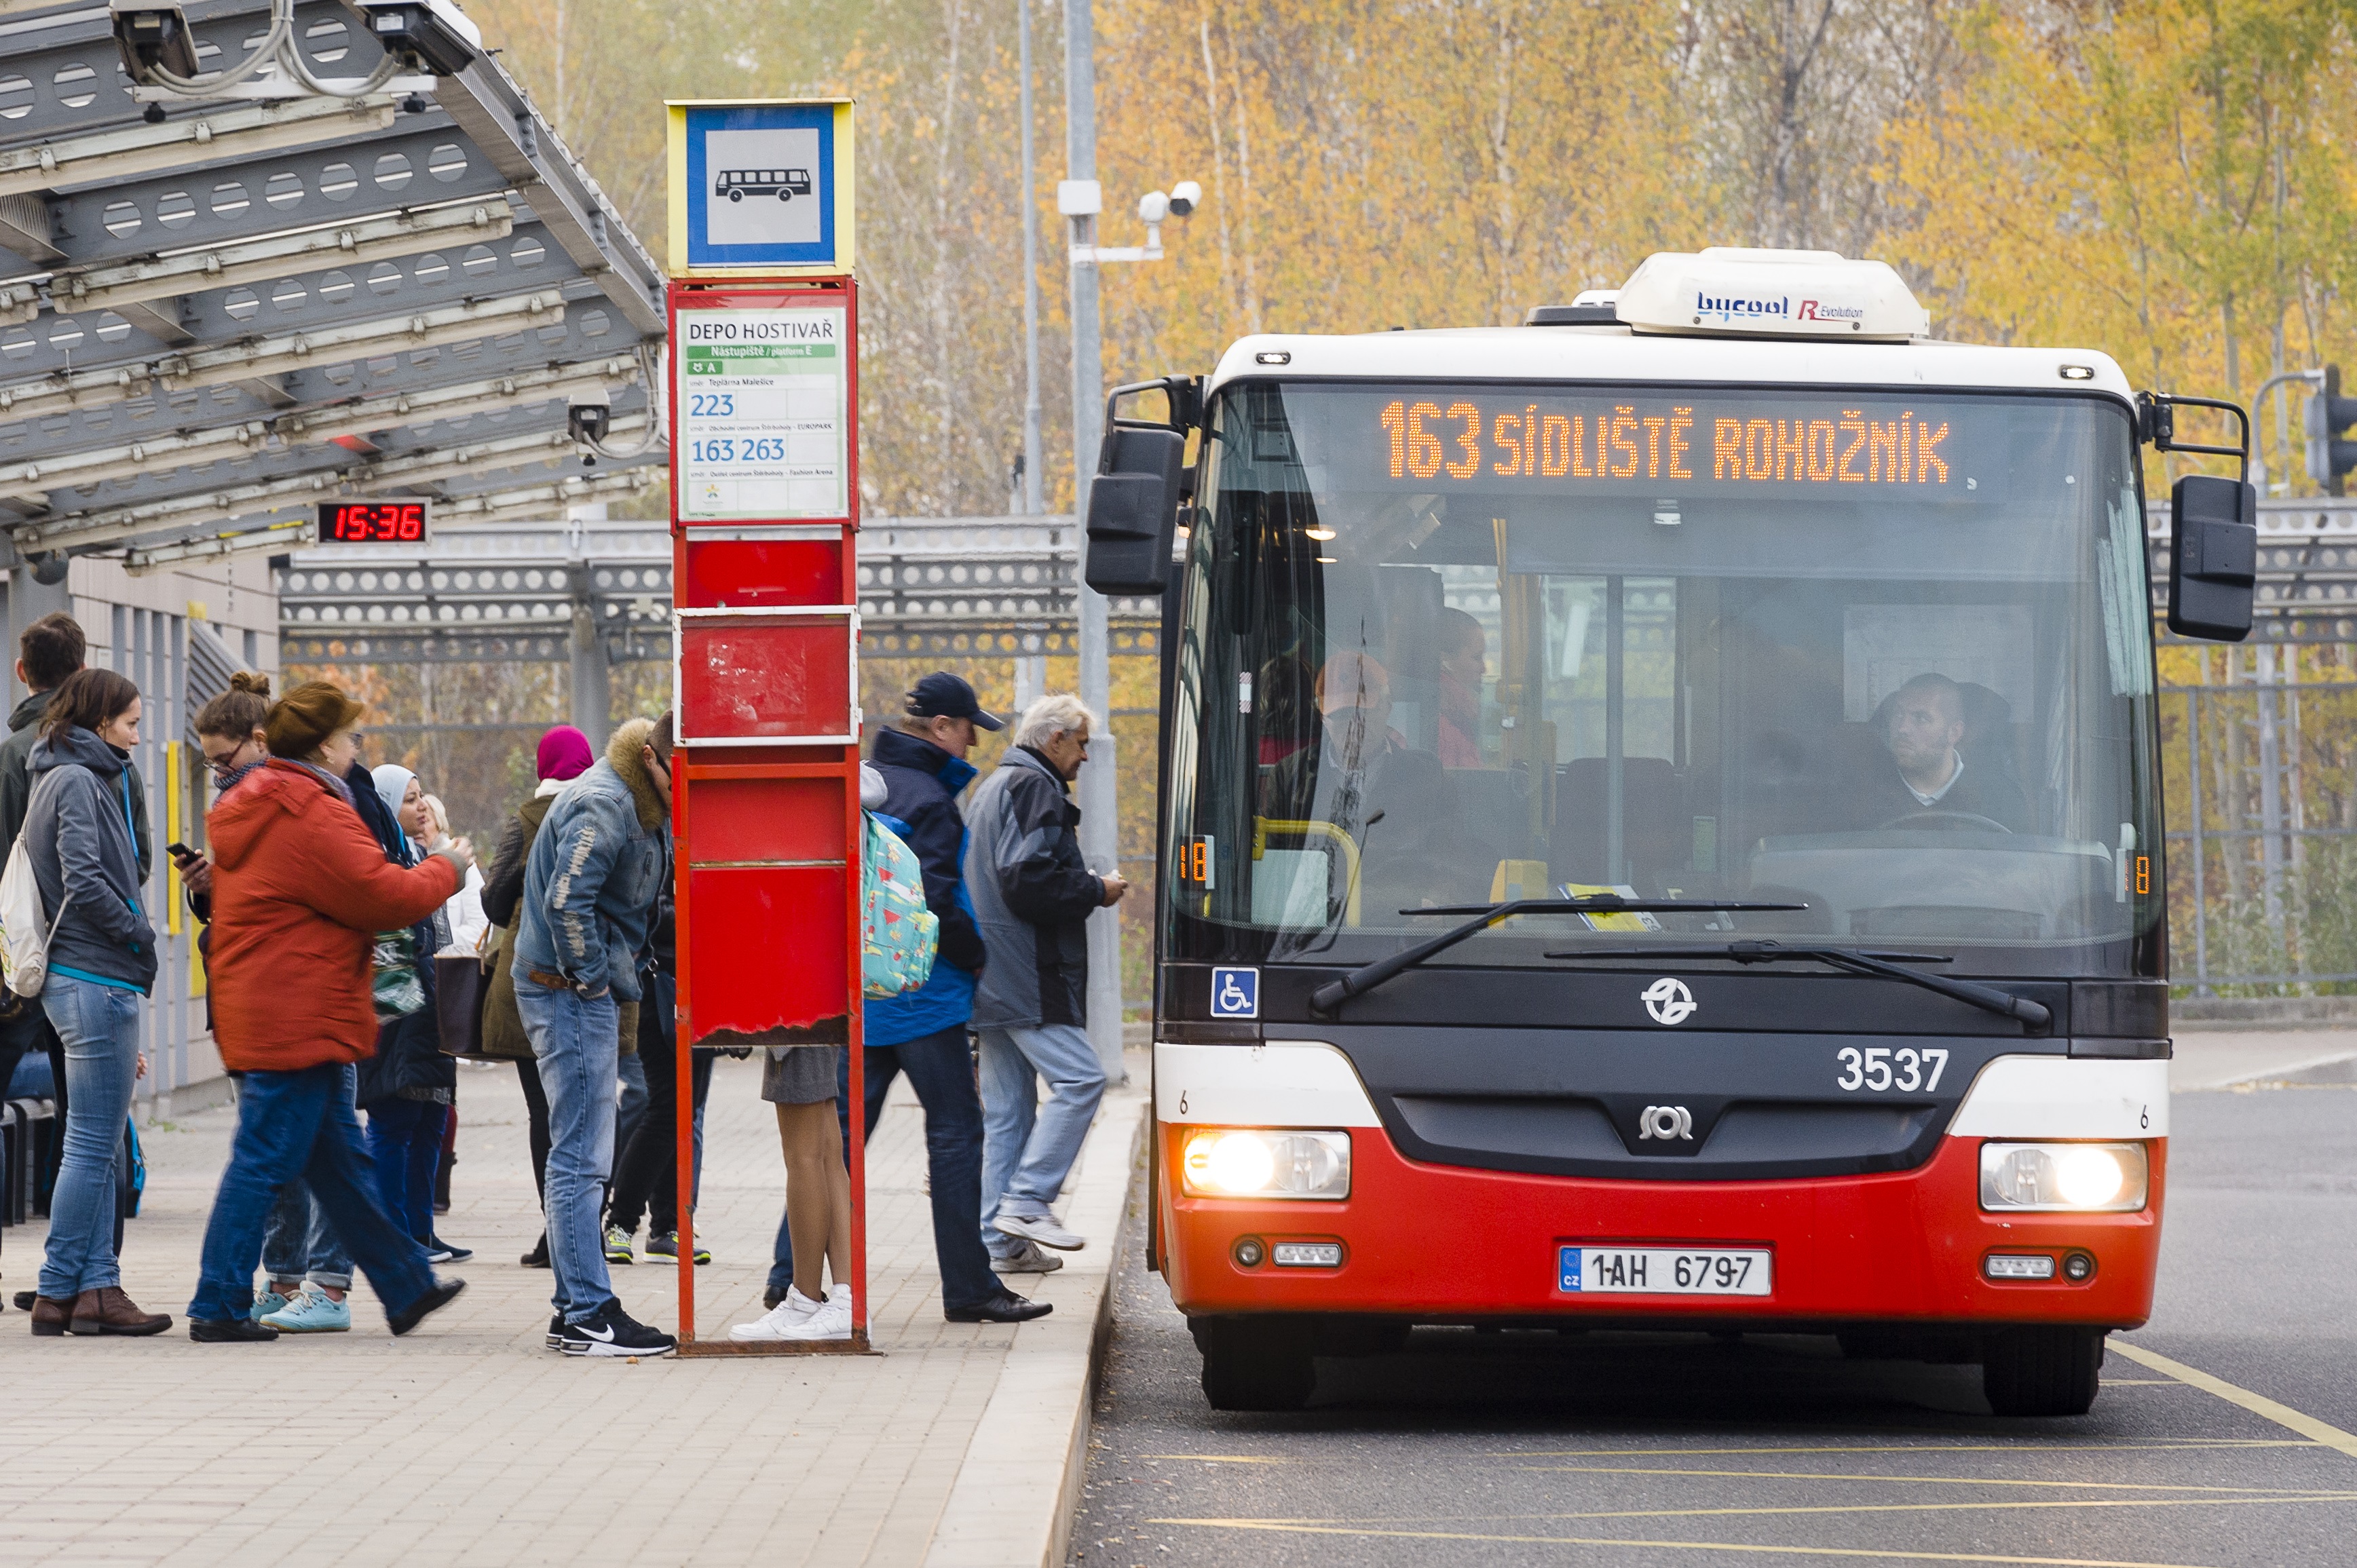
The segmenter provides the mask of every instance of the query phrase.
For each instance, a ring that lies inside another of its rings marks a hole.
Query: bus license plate
[[[1771,1256],[1766,1249],[1653,1248],[1566,1245],[1559,1249],[1559,1283],[1564,1293],[1761,1296],[1771,1294]]]

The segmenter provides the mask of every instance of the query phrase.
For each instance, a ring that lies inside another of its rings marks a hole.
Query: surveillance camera
[[[1168,209],[1171,215],[1182,219],[1188,217],[1201,203],[1202,196],[1200,186],[1191,179],[1177,182],[1169,193]]]
[[[479,28],[450,0],[344,0],[348,8],[357,14],[367,30],[392,54],[406,57],[420,69],[440,76],[458,76],[481,56],[484,43]]]
[[[152,71],[158,68],[183,78],[196,75],[200,70],[188,24],[178,0],[109,0],[113,30],[126,74],[135,82],[150,83]]]
[[[32,571],[35,581],[45,585],[54,585],[65,582],[69,574],[70,559],[62,551],[45,553],[31,558]]]
[[[1164,221],[1172,209],[1172,202],[1166,193],[1157,189],[1139,199],[1137,216],[1141,221],[1150,226],[1157,225]]]
[[[568,433],[575,442],[591,446],[602,442],[608,434],[611,424],[610,400],[602,391],[584,391],[572,393],[568,398]]]

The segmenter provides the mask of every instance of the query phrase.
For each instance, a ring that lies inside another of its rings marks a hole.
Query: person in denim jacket
[[[635,958],[645,947],[660,891],[669,875],[672,719],[668,712],[658,720],[634,719],[618,727],[602,759],[559,793],[533,843],[513,942],[516,1003],[550,1107],[550,1143],[544,1203],[555,1293],[547,1344],[569,1355],[667,1355],[674,1340],[629,1317],[613,1294],[599,1229],[604,1192],[612,1166],[618,1067],[619,1001],[639,1001],[641,981]]]

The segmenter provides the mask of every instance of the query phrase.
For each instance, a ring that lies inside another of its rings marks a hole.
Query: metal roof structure
[[[0,0],[0,523],[27,559],[121,551],[134,571],[252,548],[282,553],[307,542],[316,503],[354,497],[431,496],[439,524],[560,512],[567,504],[628,496],[651,482],[665,455],[654,396],[664,323],[662,274],[613,206],[487,48],[465,50],[457,74],[392,75],[361,7],[335,0],[180,0],[197,66],[210,72],[251,59],[285,24],[274,62],[195,97],[132,79],[107,5]],[[610,424],[593,448],[576,439],[570,409],[608,406]]]
[[[278,573],[282,660],[290,665],[567,659],[573,627],[597,628],[608,663],[670,658],[672,538],[660,521],[497,522],[468,521],[441,529],[429,549],[393,544],[328,545],[289,561]],[[1076,647],[1077,523],[1071,516],[868,520],[858,532],[858,585],[863,650],[869,657],[1069,655]],[[1115,599],[1111,605],[1115,654],[1154,652],[1159,610],[1154,600]]]
[[[2257,591],[2252,643],[2357,643],[2357,498],[2269,499],[2258,501]],[[2169,565],[2170,504],[2164,497],[2147,505],[2147,552],[2156,618],[2165,609]],[[2182,641],[2163,630],[2159,634],[2165,642]]]

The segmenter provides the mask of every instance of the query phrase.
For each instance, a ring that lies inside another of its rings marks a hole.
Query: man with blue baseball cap
[[[889,790],[875,815],[914,851],[922,870],[927,906],[940,920],[939,950],[930,981],[913,993],[864,1003],[865,1128],[872,1132],[894,1077],[906,1071],[925,1115],[931,1211],[945,1316],[952,1322],[1023,1322],[1052,1310],[1011,1292],[1001,1282],[979,1233],[984,1128],[967,1030],[985,950],[963,880],[966,829],[956,799],[977,772],[965,758],[980,730],[998,731],[1004,723],[982,709],[968,682],[940,671],[924,677],[909,692],[904,715],[877,735],[869,759]],[[770,1316],[731,1329],[736,1339],[795,1338],[791,1244],[781,1225],[771,1278]],[[848,1121],[848,1054],[837,1101]]]

